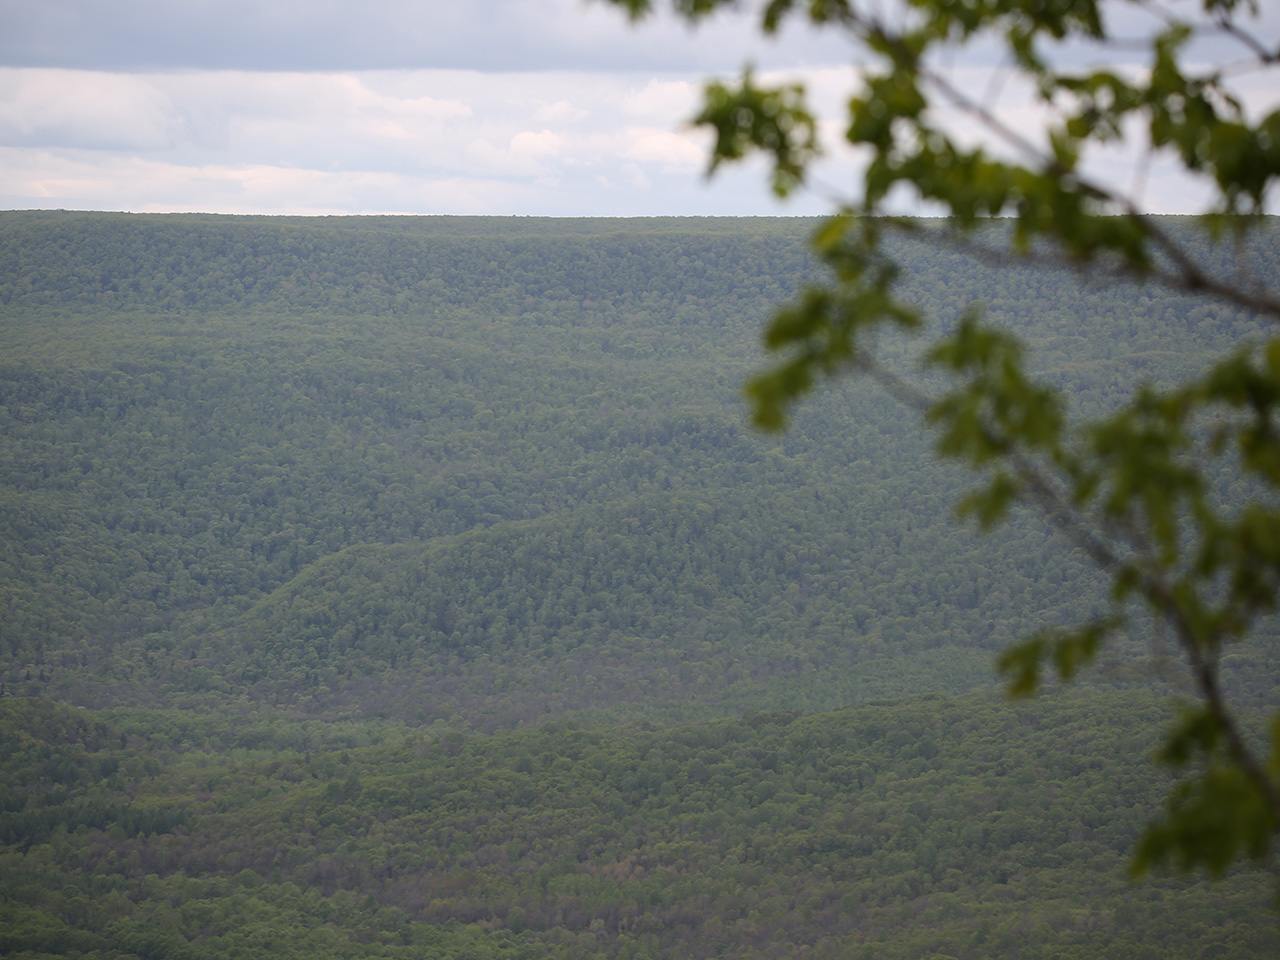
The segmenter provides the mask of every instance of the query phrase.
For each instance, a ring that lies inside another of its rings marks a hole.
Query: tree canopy
[[[887,5],[849,0],[774,0],[759,7],[760,29],[770,35],[792,19],[847,37],[858,65],[840,129],[864,162],[854,193],[835,199],[832,214],[814,233],[811,245],[829,272],[771,319],[763,337],[776,359],[747,388],[759,426],[781,429],[796,402],[823,380],[859,372],[924,413],[942,454],[976,468],[984,481],[959,507],[985,529],[999,523],[1017,503],[1029,505],[1084,551],[1113,581],[1109,608],[1075,628],[1042,633],[1008,649],[999,661],[1015,695],[1032,693],[1050,668],[1067,680],[1138,619],[1149,617],[1178,652],[1189,697],[1164,739],[1160,760],[1187,772],[1138,847],[1136,870],[1162,864],[1220,874],[1242,855],[1260,862],[1272,855],[1280,826],[1280,713],[1271,699],[1261,718],[1226,695],[1221,665],[1237,644],[1267,633],[1280,589],[1280,435],[1280,339],[1269,331],[1237,344],[1177,383],[1135,385],[1125,401],[1099,418],[1073,416],[1059,388],[1030,374],[1021,342],[971,306],[956,323],[935,323],[924,374],[897,369],[876,351],[887,332],[929,330],[926,313],[902,295],[903,272],[887,241],[897,233],[921,237],[936,247],[997,264],[1064,264],[1098,280],[1137,281],[1230,303],[1272,323],[1280,319],[1280,303],[1251,238],[1272,228],[1264,214],[1280,167],[1280,110],[1254,111],[1233,90],[1233,80],[1280,64],[1280,46],[1252,2],[1209,0],[1174,8],[1141,0],[1107,3],[1096,0],[915,0]],[[708,170],[760,153],[770,162],[770,187],[781,197],[807,186],[821,149],[821,123],[800,84],[764,85],[747,69],[736,83],[710,83],[697,121],[715,134]],[[971,51],[998,49],[1005,74],[1025,80],[1046,120],[1042,137],[1001,115],[989,99],[955,80],[947,65]],[[1209,198],[1200,212],[1214,255],[1208,256],[1143,206],[1142,175],[1154,162],[1171,163]],[[1132,146],[1138,158],[1131,192],[1095,176],[1089,162],[1101,149]],[[672,0],[676,13],[696,23],[729,5],[728,0]],[[652,0],[611,0],[635,18],[652,12]],[[901,215],[905,202],[943,215],[930,222]],[[1079,64],[1115,62],[1119,50],[1140,54],[1129,69]],[[966,118],[963,134],[947,127],[942,107]]]

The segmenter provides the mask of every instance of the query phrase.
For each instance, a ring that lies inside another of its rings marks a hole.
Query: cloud
[[[555,168],[547,162],[558,157],[564,149],[565,139],[546,129],[539,131],[520,131],[511,136],[505,146],[496,146],[488,140],[478,139],[468,144],[466,154],[472,170],[493,176],[527,177],[543,178],[544,185],[552,181],[546,180]]]
[[[629,92],[621,102],[621,109],[628,115],[634,118],[651,120],[656,119],[668,120],[673,117],[687,118],[693,116],[701,100],[703,84],[686,80],[650,79],[643,87]]]
[[[589,111],[575,107],[569,102],[565,100],[560,100],[550,104],[538,102],[531,118],[536,122],[551,123],[561,123],[585,120],[590,116]]]
[[[564,143],[563,138],[546,129],[537,132],[531,131],[522,131],[511,138],[510,148],[512,154],[519,157],[534,158],[544,158],[556,155],[561,149]]]
[[[137,212],[205,212],[279,214],[400,213],[509,213],[514,209],[529,208],[535,188],[490,177],[423,177],[392,172],[307,170],[265,165],[213,165],[189,166],[135,158],[80,158],[49,153],[0,148],[0,163],[6,174],[0,189],[0,205],[13,207],[127,210]]]
[[[146,212],[213,212],[237,214],[355,214],[359,213],[596,216],[814,214],[815,207],[779,206],[762,191],[756,175],[733,173],[709,187],[697,178],[668,176],[629,161],[611,165],[564,166],[553,176],[519,177],[408,171],[298,169],[266,164],[178,164],[155,159],[0,147],[0,207],[12,209],[83,209]]]
[[[844,143],[839,119],[827,121],[821,130],[826,156],[814,169],[814,191],[780,207],[767,193],[762,163],[729,170],[705,182],[708,133],[685,125],[701,86],[700,77],[565,73],[495,74],[456,70],[319,73],[196,71],[136,74],[8,68],[0,74],[0,206],[202,210],[221,212],[463,212],[561,215],[817,213],[856,186],[859,157]],[[1167,165],[1154,164],[1138,183],[1152,209],[1185,213],[1202,195],[1179,182]],[[838,118],[852,78],[848,67],[805,72],[803,77],[821,114]],[[1135,182],[1135,157],[1102,154],[1090,158],[1092,171],[1127,189]],[[995,103],[1019,130],[1033,130],[1040,118],[1015,88],[1006,87]],[[956,74],[968,89],[987,90],[991,71]],[[765,82],[785,75],[761,74]]]
[[[149,151],[170,147],[183,138],[186,119],[163,91],[141,77],[66,71],[20,71],[0,69],[0,144],[13,145],[73,146],[86,149]]]
[[[494,72],[562,71],[692,73],[735,71],[747,61],[764,68],[846,64],[862,55],[844,43],[838,30],[815,31],[792,17],[777,38],[761,38],[757,24],[764,0],[743,0],[695,31],[660,4],[658,14],[632,25],[614,4],[595,0],[261,0],[0,0],[0,65],[136,72],[178,69],[317,72],[448,69]],[[1137,37],[1159,27],[1159,11],[1117,2],[1103,4],[1106,19],[1118,36]],[[1191,43],[1193,54],[1215,62],[1232,62],[1247,53],[1221,30],[1199,32]],[[990,42],[981,42],[955,60],[972,64],[993,63],[1001,54]],[[1274,37],[1280,17],[1280,4],[1262,3],[1257,35]],[[1069,45],[1058,53],[1063,62],[1083,62],[1097,55],[1081,45]],[[1119,47],[1107,53],[1114,62],[1143,60],[1139,49]]]
[[[278,212],[473,212],[581,215],[818,213],[856,189],[860,160],[843,139],[846,100],[858,74],[840,44],[816,44],[804,31],[790,30],[784,47],[759,46],[748,18],[730,16],[698,35],[666,18],[635,31],[599,0],[476,0],[470,3],[424,3],[420,0],[133,0],[0,0],[0,62],[46,65],[0,67],[0,205]],[[754,49],[767,49],[756,70],[761,83],[803,81],[818,116],[825,157],[814,167],[813,190],[780,207],[767,192],[762,162],[727,169],[706,183],[707,132],[687,127],[709,73],[734,73]],[[1157,163],[1139,184],[1154,209],[1187,210],[1195,194]],[[1044,117],[1008,86],[997,104],[1019,131],[1034,131]],[[1271,109],[1277,100],[1270,76],[1237,78],[1252,110]],[[1134,158],[1099,154],[1092,168],[1126,186],[1134,181]],[[993,71],[961,58],[952,69],[963,89],[986,91]],[[962,130],[966,119],[954,114],[945,122]]]
[[[456,69],[507,72],[551,69],[608,72],[734,69],[746,59],[792,63],[843,57],[842,46],[835,38],[813,38],[797,32],[785,46],[759,38],[754,17],[738,11],[719,15],[706,32],[695,32],[666,12],[633,27],[618,9],[598,0],[475,0],[425,3],[418,0],[157,0],[0,0],[0,64],[109,70],[127,72],[172,69],[330,71],[393,69]]]
[[[628,186],[637,189],[649,189],[652,185],[644,170],[636,164],[632,163],[626,163],[620,169],[620,173],[625,179]]]
[[[650,128],[629,128],[624,135],[628,144],[621,154],[633,161],[661,165],[665,170],[692,173],[705,167],[707,158],[707,138],[678,133],[667,130]]]

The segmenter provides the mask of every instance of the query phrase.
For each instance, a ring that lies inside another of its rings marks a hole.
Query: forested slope
[[[853,386],[815,402],[784,437],[758,436],[745,427],[737,389],[757,358],[756,331],[767,313],[808,275],[802,220],[539,221],[430,218],[285,219],[8,213],[0,217],[0,289],[4,335],[0,366],[3,646],[8,691],[68,696],[82,703],[164,703],[263,697],[311,713],[356,711],[426,722],[459,714],[491,728],[573,710],[691,717],[754,707],[817,709],[919,690],[958,691],[985,680],[992,649],[1037,627],[1078,617],[1096,588],[1087,566],[1026,522],[979,542],[949,518],[963,475],[934,461],[913,414],[875,391]],[[1136,375],[1178,371],[1253,330],[1248,317],[1147,290],[1075,289],[1073,277],[1033,270],[997,275],[923,247],[907,252],[912,288],[922,303],[953,317],[973,299],[1032,339],[1042,367],[1098,407]],[[1258,263],[1270,270],[1276,250],[1263,244]]]
[[[381,744],[344,747],[317,730],[307,750],[192,747],[189,727],[152,720],[142,735],[83,714],[16,700],[0,701],[0,843],[0,952],[17,958],[44,955],[190,958],[493,957],[539,958],[808,956],[826,958],[1010,957],[1263,960],[1275,955],[1274,880],[1259,872],[1237,874],[1216,885],[1156,880],[1132,888],[1125,880],[1125,854],[1166,782],[1145,760],[1162,707],[1152,696],[1093,693],[1013,707],[989,696],[903,701],[802,718],[784,711],[672,729],[592,730],[562,721],[514,734],[430,737],[385,729]]]
[[[1126,852],[1169,783],[1147,761],[1167,708],[1140,631],[1080,689],[1015,709],[988,690],[995,650],[1034,629],[1087,616],[1102,586],[1088,564],[1026,516],[981,539],[951,518],[968,477],[933,457],[916,414],[860,384],[829,391],[804,408],[786,435],[762,436],[745,426],[739,387],[758,361],[758,327],[810,273],[803,220],[142,217],[51,212],[0,213],[0,956],[36,958],[459,958],[768,957],[1273,958],[1273,877],[1239,873],[1221,883],[1124,880]],[[1193,299],[1031,269],[998,272],[922,245],[901,250],[913,296],[948,324],[974,300],[1034,345],[1033,364],[1089,412],[1103,411],[1139,379],[1179,375],[1258,330],[1252,318]],[[1234,657],[1232,696],[1273,701],[1279,670],[1273,641]],[[1247,258],[1251,269],[1275,276],[1280,245],[1267,229]],[[886,346],[901,370],[917,371],[913,344]]]

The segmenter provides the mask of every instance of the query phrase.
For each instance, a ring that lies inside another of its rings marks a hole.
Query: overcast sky
[[[579,216],[813,214],[829,208],[829,195],[850,185],[857,165],[837,156],[822,170],[816,190],[781,206],[770,198],[758,168],[704,180],[706,140],[682,123],[696,108],[705,78],[734,76],[748,60],[767,72],[801,76],[832,116],[853,82],[847,48],[795,27],[774,44],[757,39],[749,18],[725,17],[695,33],[665,17],[633,27],[612,7],[580,0],[0,0],[0,207],[249,213],[451,213]],[[1200,194],[1155,169],[1144,176],[1144,194],[1151,207],[1168,213],[1193,211]],[[1275,76],[1242,78],[1242,89],[1259,109],[1275,106]],[[988,68],[959,63],[957,76],[974,90],[990,88]],[[1001,108],[1019,118],[1018,90],[1002,87]],[[1114,158],[1098,162],[1121,180],[1133,174]]]

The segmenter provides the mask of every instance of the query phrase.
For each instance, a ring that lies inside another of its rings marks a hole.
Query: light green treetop
[[[1113,578],[1107,614],[1073,629],[1040,634],[1004,652],[998,664],[1016,695],[1033,693],[1048,669],[1069,680],[1143,607],[1175,643],[1195,696],[1166,734],[1160,760],[1186,773],[1137,850],[1136,873],[1162,864],[1220,874],[1243,855],[1260,863],[1274,854],[1280,829],[1280,709],[1256,737],[1223,691],[1221,660],[1276,610],[1280,581],[1280,336],[1242,345],[1191,380],[1162,389],[1139,385],[1114,413],[1090,423],[1070,419],[1063,396],[1027,373],[1021,343],[971,310],[926,353],[928,366],[949,375],[951,388],[936,396],[877,359],[874,335],[882,329],[923,330],[927,318],[897,295],[899,270],[884,241],[903,233],[992,262],[1076,267],[1093,279],[1137,280],[1217,300],[1280,322],[1280,297],[1250,268],[1249,235],[1270,229],[1264,213],[1280,168],[1280,109],[1255,117],[1231,90],[1231,79],[1280,65],[1280,47],[1250,0],[1209,0],[1164,4],[1153,0],[772,0],[759,6],[760,30],[774,35],[787,20],[801,20],[846,37],[856,64],[842,129],[865,163],[853,194],[840,198],[811,241],[830,273],[776,313],[763,335],[773,363],[747,387],[756,423],[781,429],[792,406],[824,379],[856,373],[873,378],[923,413],[936,432],[939,452],[980,470],[984,484],[959,505],[984,528],[999,522],[1017,501],[1037,509]],[[761,153],[770,161],[772,190],[781,197],[807,187],[820,153],[819,122],[800,85],[762,86],[748,68],[736,83],[710,83],[697,122],[714,132],[709,170]],[[1143,164],[1170,161],[1212,198],[1201,212],[1208,235],[1233,253],[1209,261],[1197,256],[1206,246],[1145,211],[1140,199],[1090,175],[1086,158],[1099,148],[1137,145]],[[978,47],[999,49],[1006,69],[1028,83],[1047,119],[1043,135],[1021,129],[952,79],[944,64]],[[734,3],[729,0],[671,0],[677,14],[695,23]],[[1253,494],[1245,504],[1211,495],[1223,475],[1238,477]],[[962,115],[977,138],[952,134],[939,108]],[[652,12],[653,0],[609,0],[637,19]],[[929,221],[898,215],[906,202],[942,215]],[[1115,62],[1121,52],[1140,65],[1133,70],[1073,65]]]

